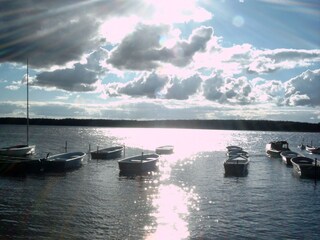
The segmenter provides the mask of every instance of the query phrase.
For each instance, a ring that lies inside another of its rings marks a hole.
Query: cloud
[[[200,51],[205,51],[207,42],[211,39],[213,31],[212,27],[201,27],[193,31],[188,41],[179,41],[171,48],[162,47],[160,44],[161,37],[168,35],[169,27],[164,25],[158,26],[139,25],[135,32],[128,35],[111,53],[110,59],[107,61],[115,67],[120,69],[135,70],[145,70],[150,71],[159,67],[161,63],[170,63],[176,66],[182,67],[188,65],[192,60],[196,52]]]
[[[206,80],[203,84],[203,93],[204,97],[208,100],[217,102],[223,104],[237,104],[242,105],[252,103],[256,100],[252,93],[252,88],[250,82],[244,77],[235,78],[229,77],[224,76],[220,74],[216,74]]]
[[[150,73],[152,74],[146,74],[125,84],[118,86],[117,85],[117,90],[118,94],[122,94],[134,97],[143,97],[156,98],[159,96],[160,92],[168,81],[168,77],[162,76],[160,76],[154,73]]]
[[[105,1],[99,0],[94,1],[72,0],[34,0],[20,1],[2,0],[0,11],[0,62],[7,62],[25,63],[28,57],[30,60],[30,66],[37,68],[49,68],[53,66],[63,66],[69,62],[74,61],[79,61],[83,55],[89,53],[98,47],[106,44],[107,39],[116,39],[120,40],[119,37],[107,36],[118,33],[112,30],[108,31],[111,26],[105,23],[106,21],[123,17],[124,19],[136,16],[137,22],[149,21],[161,13],[161,8],[157,8],[158,2],[129,0],[124,1],[112,0]],[[175,21],[187,22],[192,20],[203,21],[212,18],[211,14],[202,8],[198,7],[196,1],[192,0],[187,2],[189,4],[175,5],[166,1],[161,4],[163,10],[170,9],[171,22],[166,21],[167,24],[171,24]],[[111,28],[117,28],[115,25]],[[166,16],[166,20],[170,19]]]
[[[312,71],[308,70],[297,76],[289,80],[285,85],[285,90],[286,90],[284,102],[286,105],[293,106],[320,106],[320,96],[319,92],[320,86],[320,69]]]
[[[87,56],[86,63],[82,64],[79,63],[75,64],[73,68],[59,69],[54,71],[46,72],[42,72],[37,75],[34,81],[32,81],[32,85],[37,86],[51,88],[61,89],[66,91],[75,92],[83,92],[92,91],[96,89],[96,83],[99,79],[99,76],[105,72],[105,70],[100,63],[107,57],[107,51],[102,49],[98,50]]]
[[[286,49],[276,49],[272,50],[256,50],[252,52],[247,69],[248,73],[268,73],[273,72],[280,69],[291,69],[299,67],[307,67],[312,65],[320,61],[320,50],[308,50]]]
[[[152,70],[158,66],[158,61],[161,61],[161,58],[166,58],[167,52],[163,47],[162,50],[159,41],[162,35],[168,32],[168,26],[155,26],[139,25],[135,32],[128,35],[119,45],[116,49],[112,51],[108,63],[112,64],[115,67],[120,69],[141,70]]]
[[[187,99],[192,95],[196,93],[198,90],[202,81],[202,80],[197,74],[186,79],[178,79],[176,78],[171,80],[171,84],[167,89],[167,93],[165,94],[165,98],[168,99],[186,100]]]

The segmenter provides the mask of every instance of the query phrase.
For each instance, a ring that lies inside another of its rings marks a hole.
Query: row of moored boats
[[[0,149],[0,174],[17,174],[33,172],[66,171],[76,169],[82,166],[84,159],[88,154],[80,151],[74,152],[69,152],[52,155],[48,154],[45,158],[37,159],[33,159],[32,156],[35,152],[35,146],[21,145],[9,147]],[[154,152],[132,156],[118,160],[118,164],[120,173],[127,173],[132,174],[148,172],[157,170],[159,157],[163,154],[169,154],[173,153],[173,145],[166,145],[156,148]],[[125,150],[124,146],[120,145],[118,146],[114,146],[102,149],[98,149],[89,153],[92,159],[117,159],[121,158]]]
[[[320,147],[311,146],[302,144],[298,146],[300,153],[291,150],[287,141],[272,141],[266,145],[266,152],[269,157],[274,158],[281,158],[284,163],[288,166],[292,166],[294,173],[303,178],[309,178],[320,179],[320,161],[316,158],[306,157],[302,152],[313,154],[320,154]]]

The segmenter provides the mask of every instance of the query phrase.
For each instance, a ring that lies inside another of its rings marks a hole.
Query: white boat
[[[50,156],[45,157],[47,158],[41,159],[42,167],[44,171],[61,171],[70,170],[78,168],[82,166],[83,160],[86,155],[86,153],[82,152],[71,152],[67,153],[63,153]]]
[[[291,159],[292,164],[294,173],[298,175],[302,178],[315,178],[319,179],[320,177],[320,162],[311,158],[300,156]]]
[[[288,150],[289,151],[283,151],[280,153],[282,160],[286,165],[290,166],[292,165],[291,160],[292,158],[300,156],[300,154],[296,152]]]
[[[308,153],[316,154],[320,154],[320,147],[310,146],[311,145],[306,145],[306,151],[310,152]]]
[[[289,145],[287,141],[271,141],[273,142],[269,142],[266,146],[266,154],[270,157],[275,158],[279,158],[281,157],[280,154],[282,151],[286,151],[290,150],[289,147]]]
[[[242,155],[238,155],[236,156],[230,157],[224,161],[224,165],[225,173],[226,176],[243,176],[247,175],[248,172],[249,158],[246,157]]]
[[[6,147],[0,149],[0,155],[9,156],[17,157],[21,157],[33,154],[35,153],[35,145],[18,145],[14,146]]]
[[[97,149],[96,151],[91,152],[91,155],[92,159],[113,159],[121,157],[122,153],[124,149],[124,146],[115,146],[107,148],[101,149]]]
[[[156,148],[155,152],[158,154],[172,154],[174,149],[174,146],[170,145],[163,145],[165,146],[160,146]]]
[[[18,145],[0,148],[0,155],[10,156],[17,157],[21,157],[33,154],[35,153],[35,145],[29,145],[29,91],[28,72],[28,60],[27,62],[27,144],[23,145]]]
[[[159,168],[158,167],[159,155],[154,153],[148,154],[143,154],[139,155],[138,155],[118,160],[118,162],[120,173],[130,173],[128,174],[137,173],[141,173],[155,171]]]

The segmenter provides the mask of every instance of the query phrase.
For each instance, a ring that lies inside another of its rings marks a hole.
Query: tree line
[[[122,120],[100,119],[76,119],[70,118],[60,119],[38,118],[33,118],[28,120],[30,125],[45,125],[68,126],[106,127],[128,127],[139,128],[137,127],[146,128],[177,128],[200,129],[210,129],[233,130],[271,131],[301,132],[320,132],[320,123],[307,123],[288,121],[253,120]],[[0,124],[10,124],[23,125],[27,122],[26,118],[14,118],[9,117],[5,118],[0,118]]]

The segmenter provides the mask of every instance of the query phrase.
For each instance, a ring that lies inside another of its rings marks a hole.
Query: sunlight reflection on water
[[[189,237],[188,221],[188,217],[190,213],[189,208],[196,208],[198,196],[192,189],[185,188],[181,188],[173,184],[166,185],[162,184],[158,187],[158,191],[153,195],[152,204],[156,210],[151,214],[155,219],[155,226],[150,226],[148,225],[144,228],[150,232],[152,232],[145,239],[184,239]]]

